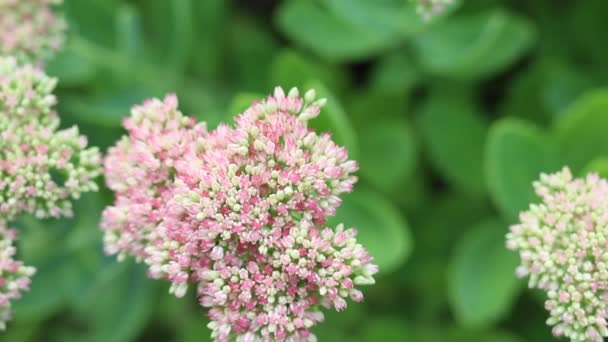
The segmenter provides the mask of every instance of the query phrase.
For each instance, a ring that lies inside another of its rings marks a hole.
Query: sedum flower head
[[[416,10],[421,17],[425,20],[429,20],[445,11],[446,7],[454,3],[454,0],[416,0]]]
[[[22,63],[27,62],[39,62],[49,59],[63,44],[66,25],[65,21],[53,13],[52,5],[61,3],[63,0],[0,0],[0,55],[13,55]]]
[[[196,140],[206,134],[205,124],[196,125],[194,119],[183,115],[178,109],[178,101],[176,95],[169,95],[163,100],[154,99],[146,101],[143,105],[134,107],[130,116],[124,120],[123,125],[128,130],[128,136],[124,136],[114,147],[110,148],[104,162],[104,172],[107,186],[116,193],[116,202],[104,211],[101,226],[104,231],[105,251],[110,254],[119,254],[121,259],[130,254],[138,259],[147,259],[146,247],[150,244],[163,242],[157,238],[159,225],[165,214],[167,201],[172,197],[175,180],[175,164],[186,154],[196,146]]]
[[[359,302],[364,298],[355,285],[373,284],[377,269],[368,253],[356,240],[356,231],[339,225],[334,230],[325,226],[327,217],[334,214],[340,203],[339,195],[351,191],[355,182],[356,163],[348,158],[346,149],[336,145],[328,134],[316,134],[306,123],[318,115],[325,100],[317,100],[311,90],[302,99],[295,88],[287,94],[277,87],[273,96],[256,103],[236,118],[234,126],[221,125],[210,133],[181,116],[178,121],[189,123],[185,126],[165,124],[177,113],[175,100],[167,109],[157,99],[155,114],[162,118],[162,127],[181,127],[175,132],[170,129],[163,130],[142,139],[127,126],[130,134],[109,152],[106,162],[108,185],[116,191],[116,203],[104,212],[102,226],[106,231],[106,251],[134,256],[148,263],[150,277],[167,279],[172,283],[171,292],[180,297],[184,295],[189,283],[195,283],[201,305],[210,308],[212,336],[216,341],[227,341],[233,338],[239,341],[313,341],[310,328],[323,319],[322,306],[345,310],[347,297]],[[173,137],[168,139],[179,142],[176,148],[156,149],[166,133]],[[117,207],[143,206],[137,215],[128,215]],[[168,176],[151,183],[144,179],[156,179],[148,176],[154,169]],[[134,181],[125,192],[120,183],[129,179]]]
[[[33,267],[24,266],[22,262],[14,260],[15,248],[12,243],[16,237],[16,231],[8,229],[4,221],[0,221],[0,330],[6,329],[6,323],[11,317],[11,301],[20,298],[22,291],[28,290],[30,282],[30,278],[35,272]]]
[[[608,182],[593,173],[582,179],[574,179],[569,169],[565,168],[560,172],[548,175],[542,174],[540,180],[534,183],[536,193],[543,199],[541,204],[532,204],[528,210],[520,215],[520,223],[512,226],[507,238],[507,247],[519,252],[522,264],[517,269],[518,276],[529,276],[529,287],[546,290],[548,298],[544,306],[551,313],[547,323],[553,327],[553,335],[566,337],[573,341],[603,341],[603,337],[608,337],[608,332],[606,319],[608,307],[608,254],[605,249],[608,244],[606,232],[608,225]]]
[[[31,213],[40,218],[71,215],[71,198],[77,198],[83,192],[97,190],[94,179],[99,173],[100,156],[96,148],[87,148],[87,138],[80,136],[76,127],[58,130],[59,118],[53,107],[57,101],[52,93],[57,80],[48,77],[39,69],[30,65],[18,66],[15,58],[0,58],[0,217],[4,220],[11,220],[19,213]]]

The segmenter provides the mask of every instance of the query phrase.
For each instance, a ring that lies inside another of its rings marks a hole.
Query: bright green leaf
[[[342,69],[334,65],[326,64],[320,62],[310,57],[307,57],[292,50],[283,50],[274,57],[271,68],[269,87],[280,86],[287,90],[293,87],[298,87],[302,88],[305,84],[311,81],[317,80],[323,83],[330,89],[338,91],[346,87],[347,79]],[[300,90],[305,91],[308,89],[301,89]]]
[[[455,255],[451,261],[449,276],[449,297],[451,306],[457,318],[463,325],[473,328],[490,326],[507,315],[522,284],[513,273],[518,265],[518,255],[504,248],[507,225],[498,220],[490,220],[481,223],[464,235],[456,249]]]
[[[473,103],[462,96],[434,96],[422,107],[420,119],[420,127],[425,144],[428,149],[430,160],[435,167],[453,184],[464,192],[478,194],[483,193],[485,189],[483,166],[484,148],[487,130],[487,124]]]
[[[573,172],[578,173],[587,164],[592,160],[601,156],[608,156],[608,89],[601,89],[586,94],[569,107],[566,111],[555,124],[554,130],[556,139],[560,153],[566,164],[571,168]]]
[[[527,207],[537,200],[532,186],[533,181],[537,180],[541,172],[553,172],[561,167],[554,150],[547,137],[535,127],[523,121],[512,119],[503,119],[493,124],[490,130],[486,147],[486,177],[490,194],[495,203],[508,220],[515,220],[519,212]]]
[[[360,134],[365,137],[365,143],[360,146],[360,173],[364,179],[385,193],[394,193],[404,181],[411,176],[416,166],[416,146],[410,129],[404,120],[393,120],[376,120],[370,122]]]
[[[451,17],[418,36],[415,41],[416,53],[420,62],[425,69],[432,73],[466,80],[486,77],[502,70],[523,55],[531,46],[535,37],[534,27],[527,20],[500,10],[494,10],[467,17]]]
[[[365,322],[362,341],[366,342],[389,341],[413,341],[413,337],[407,323],[403,318],[395,317],[381,317],[372,319]]]
[[[311,50],[320,56],[328,60],[338,62],[357,60],[374,55],[394,45],[399,42],[394,35],[381,33],[345,20],[312,1],[306,0],[290,0],[281,4],[275,18],[278,26],[286,36],[300,45]]]
[[[353,193],[344,197],[344,202],[338,210],[337,215],[329,220],[331,226],[340,223],[344,223],[346,227],[355,227],[358,231],[358,241],[365,247],[374,258],[374,263],[378,264],[382,273],[389,273],[399,267],[409,256],[412,248],[412,243],[408,224],[395,207],[379,194],[359,186]]]
[[[142,266],[137,266],[131,263],[113,263],[96,274],[95,280],[82,294],[76,308],[79,315],[92,325],[81,340],[94,342],[113,341],[131,341],[140,332],[147,320],[155,301],[156,291],[158,283],[148,279]]]
[[[601,177],[606,178],[608,178],[608,157],[601,157],[594,160],[586,166],[581,174],[581,175],[585,175],[592,172],[594,173],[598,173]]]

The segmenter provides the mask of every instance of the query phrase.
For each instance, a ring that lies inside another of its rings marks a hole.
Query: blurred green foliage
[[[321,341],[487,341],[492,342],[551,341],[550,329],[543,324],[546,317],[539,295],[523,291],[525,284],[513,276],[518,257],[504,249],[504,236],[519,211],[535,200],[530,183],[542,172],[554,171],[567,164],[578,174],[593,170],[608,176],[608,90],[600,87],[608,85],[607,4],[604,0],[568,1],[544,0],[462,0],[429,24],[419,18],[408,0],[231,0],[66,0],[61,9],[71,25],[67,47],[48,67],[48,72],[59,78],[59,108],[64,125],[78,124],[93,144],[106,149],[123,133],[119,125],[131,106],[148,97],[177,92],[183,111],[213,125],[230,118],[276,86],[313,87],[330,102],[313,126],[328,131],[360,161],[360,181],[353,194],[346,196],[335,220],[358,227],[361,239],[382,267],[375,286],[366,289],[366,303],[351,305],[345,313],[328,312],[326,322],[315,329]],[[26,216],[15,224],[21,229],[20,257],[38,268],[31,291],[15,304],[15,317],[1,341],[209,341],[205,315],[192,294],[180,301],[167,293],[168,285],[147,279],[144,268],[130,260],[122,263],[104,255],[98,223],[101,209],[112,201],[112,194],[104,190],[78,199],[74,219],[40,222]]]

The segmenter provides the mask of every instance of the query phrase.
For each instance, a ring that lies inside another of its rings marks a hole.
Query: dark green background
[[[492,342],[551,341],[550,328],[544,325],[543,293],[525,291],[525,281],[514,278],[517,256],[504,248],[504,235],[528,202],[535,201],[530,182],[542,171],[555,171],[568,164],[577,175],[592,169],[608,174],[608,90],[600,88],[608,82],[608,3],[604,0],[470,0],[449,8],[448,13],[428,24],[420,20],[408,0],[299,0],[284,1],[158,0],[67,0],[62,7],[70,26],[67,48],[47,66],[49,74],[59,77],[59,108],[64,127],[77,123],[92,143],[105,149],[124,133],[119,125],[131,106],[148,97],[177,92],[182,111],[214,125],[237,114],[254,99],[270,92],[275,85],[313,87],[330,102],[314,124],[317,128],[332,131],[336,140],[350,148],[351,155],[361,162],[360,180],[353,195],[348,196],[336,219],[359,228],[361,241],[368,246],[381,268],[376,285],[365,289],[366,303],[350,305],[345,313],[328,313],[326,322],[315,329],[321,341],[487,341]],[[31,291],[14,305],[15,317],[1,341],[209,341],[204,310],[197,305],[192,289],[184,300],[172,297],[166,283],[146,279],[145,267],[102,255],[102,234],[98,227],[100,212],[113,198],[106,189],[96,194],[88,194],[76,202],[74,219],[40,222],[26,216],[14,224],[20,228],[19,256],[38,269]]]

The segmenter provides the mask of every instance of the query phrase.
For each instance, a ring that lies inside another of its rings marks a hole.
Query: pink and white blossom
[[[367,251],[356,241],[356,231],[339,225],[333,229],[326,226],[327,217],[333,215],[341,202],[339,195],[352,191],[357,163],[349,159],[346,149],[335,144],[328,133],[318,134],[307,125],[319,113],[326,100],[317,100],[312,90],[301,98],[296,88],[286,94],[278,87],[272,96],[255,103],[236,118],[233,126],[222,125],[211,131],[178,112],[176,99],[171,96],[162,101],[150,100],[142,107],[136,107],[125,125],[129,134],[110,150],[105,161],[107,185],[116,192],[115,204],[104,211],[102,225],[106,233],[106,252],[131,256],[148,263],[150,277],[168,279],[172,284],[170,291],[181,298],[191,284],[195,284],[201,306],[210,308],[212,337],[217,341],[314,341],[310,328],[323,319],[322,307],[340,311],[346,308],[346,299],[360,301],[364,298],[357,286],[374,284],[373,276],[378,270]]]
[[[16,57],[20,63],[38,63],[49,59],[64,44],[64,32],[66,28],[66,24],[64,20],[53,12],[52,5],[61,4],[62,0],[0,0],[0,55],[10,55]]]
[[[507,248],[520,252],[521,264],[517,270],[518,277],[529,276],[529,287],[543,289],[547,294],[545,305],[550,314],[547,324],[553,326],[553,335],[566,337],[573,341],[589,341],[602,342],[604,337],[608,337],[607,321],[608,303],[608,252],[606,254],[608,225],[608,181],[595,174],[590,174],[583,178],[574,178],[567,167],[554,174],[542,174],[540,180],[534,183],[535,190],[543,202],[536,204],[532,204],[528,210],[520,214],[520,223],[513,225],[507,236]]]
[[[34,214],[37,218],[68,216],[72,214],[71,207],[71,199],[79,197],[82,192],[98,190],[94,178],[100,174],[101,157],[97,148],[87,148],[87,138],[78,134],[78,128],[59,129],[60,122],[58,114],[53,108],[56,103],[56,99],[53,93],[57,80],[49,77],[40,69],[31,65],[18,66],[15,58],[0,58],[0,219],[10,221],[18,214],[25,213]]]

